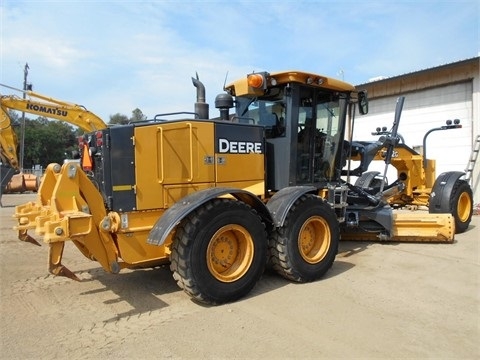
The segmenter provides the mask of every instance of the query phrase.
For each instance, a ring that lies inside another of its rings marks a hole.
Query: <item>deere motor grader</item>
[[[295,282],[306,282],[318,279],[331,267],[337,253],[340,239],[452,242],[455,231],[455,220],[450,212],[430,214],[395,211],[386,200],[387,194],[380,192],[374,194],[342,180],[342,171],[351,155],[351,133],[357,105],[360,113],[366,113],[368,108],[367,94],[342,81],[315,74],[296,71],[253,73],[226,86],[226,92],[216,96],[215,107],[219,109],[219,117],[210,118],[203,84],[196,78],[191,78],[197,90],[197,99],[191,119],[169,120],[169,114],[158,114],[153,120],[94,131],[81,140],[81,163],[49,164],[36,201],[15,207],[19,239],[36,243],[27,231],[34,230],[49,246],[49,272],[77,279],[76,275],[61,263],[65,241],[72,241],[84,256],[98,262],[107,272],[118,273],[125,268],[144,268],[168,264],[178,285],[196,301],[211,304],[230,302],[246,295],[259,279],[268,263],[282,276]],[[398,102],[394,123],[398,126],[402,102]],[[391,136],[384,146],[391,152],[396,140]],[[384,190],[389,194],[402,190],[395,186]],[[448,191],[440,195],[448,200]]]

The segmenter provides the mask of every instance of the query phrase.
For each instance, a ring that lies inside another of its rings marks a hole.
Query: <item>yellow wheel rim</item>
[[[249,232],[243,227],[239,225],[231,224],[222,227],[216,232],[210,241],[206,252],[208,271],[218,280],[222,282],[232,282],[242,277],[249,269],[252,263],[254,254],[254,242]]]
[[[467,192],[462,192],[458,200],[457,209],[457,211],[458,217],[461,222],[463,222],[467,221],[470,215],[470,210],[472,206],[471,200],[470,197]]]
[[[324,259],[330,247],[331,241],[331,234],[329,226],[323,217],[313,216],[306,220],[300,230],[298,240],[298,246],[300,254],[305,261],[311,264],[315,264]]]

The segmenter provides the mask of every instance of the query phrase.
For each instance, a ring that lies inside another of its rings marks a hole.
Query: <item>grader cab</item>
[[[126,268],[152,267],[168,263],[179,286],[196,301],[212,304],[229,302],[244,296],[253,288],[269,262],[279,274],[292,281],[305,282],[321,278],[334,262],[340,239],[452,242],[456,224],[451,213],[421,214],[396,212],[385,200],[385,194],[372,194],[343,180],[342,175],[351,147],[346,135],[353,122],[357,104],[360,114],[368,110],[367,93],[357,91],[351,84],[320,75],[296,71],[252,73],[225,86],[226,93],[216,96],[215,105],[220,113],[220,117],[210,118],[203,83],[192,78],[198,92],[193,117],[181,120],[167,120],[169,114],[158,114],[154,120],[103,129],[89,134],[82,140],[83,154],[80,164],[49,164],[36,201],[15,207],[20,240],[34,241],[27,231],[35,231],[50,246],[49,269],[53,274],[77,277],[61,263],[65,241],[72,241],[87,258],[97,261],[108,272],[117,273]],[[399,120],[401,108],[396,113]]]

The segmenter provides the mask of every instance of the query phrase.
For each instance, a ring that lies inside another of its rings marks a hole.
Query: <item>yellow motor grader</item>
[[[168,114],[158,114],[151,120],[94,131],[82,140],[83,155],[80,163],[52,164],[48,166],[36,200],[16,207],[17,230],[21,240],[35,242],[29,231],[41,236],[49,248],[49,272],[77,279],[75,274],[61,263],[65,241],[72,241],[84,256],[99,263],[106,271],[115,274],[126,268],[153,267],[168,263],[179,286],[197,302],[219,304],[236,300],[248,294],[262,274],[268,261],[279,274],[292,281],[307,282],[321,278],[334,263],[340,239],[450,242],[454,239],[455,221],[450,211],[436,214],[399,212],[390,207],[382,191],[374,194],[342,180],[342,172],[347,162],[351,146],[347,129],[352,129],[357,105],[361,115],[368,110],[367,94],[348,83],[317,74],[295,71],[252,73],[229,84],[215,99],[219,117],[209,118],[209,106],[205,101],[205,88],[198,78],[191,78],[197,90],[197,100],[190,118],[171,120]],[[399,121],[401,108],[397,105],[395,122]],[[441,196],[448,198],[450,194],[443,192]],[[391,150],[394,142],[385,145]]]

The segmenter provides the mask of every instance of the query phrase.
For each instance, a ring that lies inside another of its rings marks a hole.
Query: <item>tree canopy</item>
[[[52,120],[51,121],[44,117],[39,117],[33,120],[25,117],[25,129],[24,148],[23,167],[28,169],[38,164],[45,167],[50,163],[63,163],[64,159],[71,157],[72,150],[76,149],[76,141],[75,130],[70,124]],[[20,125],[20,120],[14,122],[14,127],[17,134],[18,141],[21,142]],[[20,157],[20,151],[18,153]]]
[[[114,125],[112,124],[123,125],[134,122],[143,121],[147,119],[147,118],[139,108],[137,108],[132,111],[132,115],[129,119],[126,115],[118,113],[115,114],[110,116],[110,119],[109,124]]]

